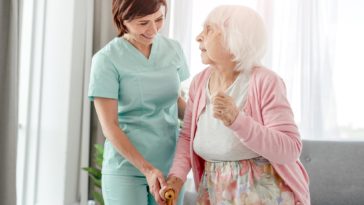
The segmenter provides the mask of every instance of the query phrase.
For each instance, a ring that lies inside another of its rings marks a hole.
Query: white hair
[[[205,24],[214,24],[221,30],[225,40],[225,44],[230,53],[234,56],[234,60],[237,64],[236,70],[240,71],[245,70],[251,70],[255,66],[261,65],[261,61],[265,54],[266,48],[266,31],[264,23],[262,19],[258,13],[248,7],[237,5],[222,5],[224,6],[219,6],[212,10],[206,19]]]

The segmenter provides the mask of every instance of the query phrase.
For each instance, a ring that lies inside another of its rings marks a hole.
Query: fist
[[[229,126],[234,122],[236,118],[239,113],[239,110],[235,103],[233,98],[229,96],[222,92],[218,92],[212,99],[213,111],[213,116],[223,122],[225,126]]]

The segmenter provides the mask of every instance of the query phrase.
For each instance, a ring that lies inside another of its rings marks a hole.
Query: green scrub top
[[[89,89],[88,95],[91,101],[96,97],[109,98],[118,100],[118,119],[120,127],[128,137],[132,143],[143,156],[143,157],[166,175],[171,165],[175,151],[178,134],[178,114],[177,99],[179,95],[180,82],[188,78],[189,74],[188,68],[185,57],[180,45],[175,41],[159,35],[157,35],[153,42],[149,60],[124,38],[115,38],[93,56],[92,61]],[[102,170],[103,174],[119,175],[142,176],[142,174],[122,156],[117,151],[113,146],[110,141],[106,139],[104,146],[104,158]]]

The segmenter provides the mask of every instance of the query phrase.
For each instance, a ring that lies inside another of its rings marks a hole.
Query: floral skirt
[[[269,161],[261,157],[252,159],[228,162],[205,162],[205,170],[199,187],[197,201],[197,205],[294,205],[294,197],[292,192],[289,187],[285,185],[282,180],[275,171]]]

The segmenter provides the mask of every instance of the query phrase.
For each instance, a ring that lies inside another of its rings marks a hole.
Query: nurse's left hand
[[[213,116],[223,122],[225,126],[230,126],[235,120],[239,113],[239,110],[235,103],[233,98],[227,95],[223,92],[219,92],[214,96],[212,98],[213,112]]]
[[[159,194],[161,187],[167,186],[167,184],[161,171],[155,168],[152,168],[144,173],[146,177],[149,188],[150,193],[153,195],[156,201],[159,205],[165,205],[166,202],[165,201]]]

